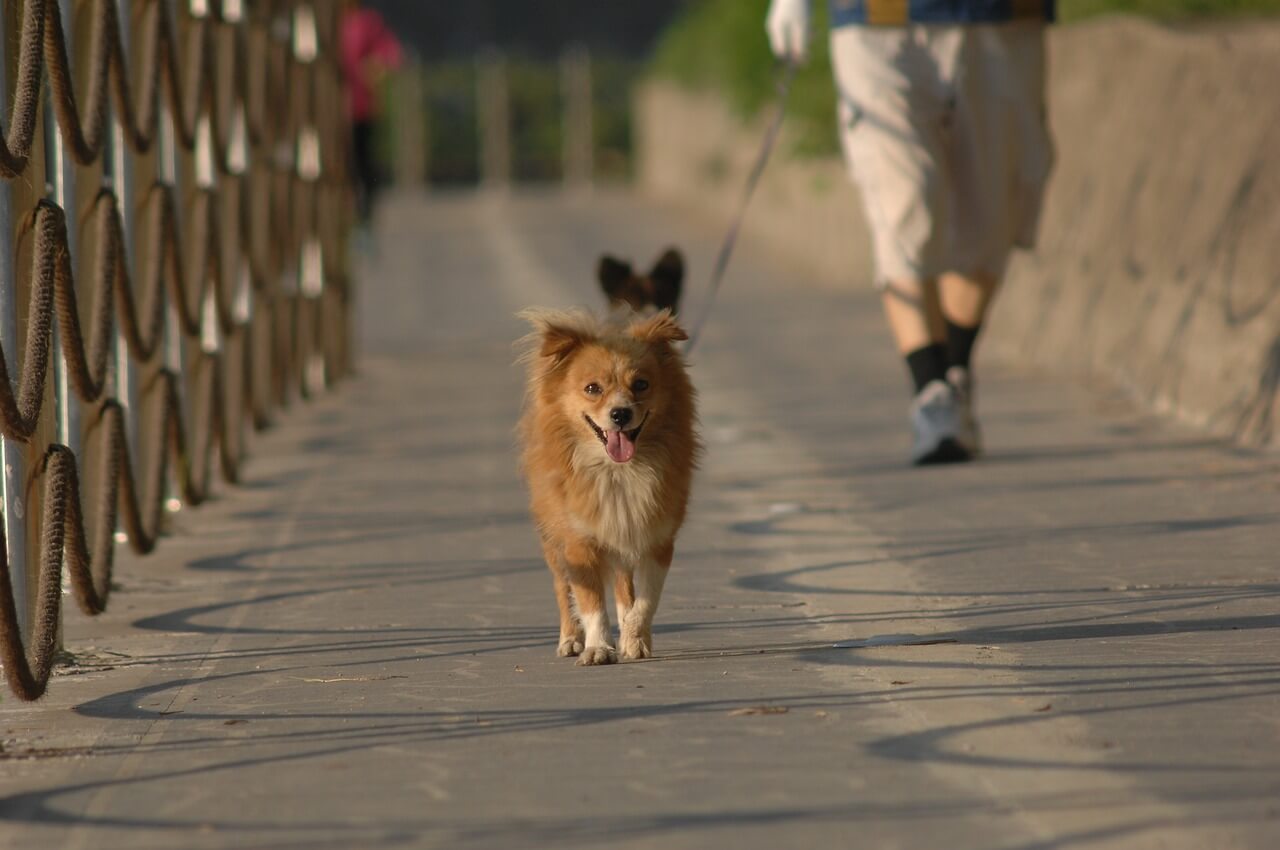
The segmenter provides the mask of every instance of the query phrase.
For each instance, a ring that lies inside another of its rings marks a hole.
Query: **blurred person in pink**
[[[344,4],[340,25],[340,60],[346,87],[346,104],[352,128],[352,145],[359,217],[362,223],[368,223],[378,186],[379,176],[374,153],[374,127],[379,116],[378,87],[388,72],[397,69],[402,61],[402,50],[399,42],[376,10],[362,7],[356,0],[349,0]]]

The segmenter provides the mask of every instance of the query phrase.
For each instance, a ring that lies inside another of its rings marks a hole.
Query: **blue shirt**
[[[1053,21],[1056,13],[1056,0],[830,0],[831,26],[836,27],[850,25],[904,25],[910,23],[956,24],[998,23],[1019,20]]]

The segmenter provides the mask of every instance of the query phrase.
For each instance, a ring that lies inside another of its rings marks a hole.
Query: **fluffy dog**
[[[628,306],[635,311],[643,313],[667,310],[674,314],[678,311],[684,275],[684,261],[679,251],[670,247],[659,258],[647,274],[637,274],[629,263],[607,255],[602,256],[597,266],[597,279],[612,307]]]
[[[534,328],[527,341],[528,389],[520,430],[523,470],[530,492],[531,508],[554,584],[560,614],[559,657],[578,656],[578,665],[595,665],[652,655],[652,625],[682,523],[700,447],[696,431],[695,394],[681,353],[673,344],[688,338],[669,312],[601,320],[585,312],[534,309],[521,314]],[[604,597],[606,581],[611,575],[621,637],[615,650]]]

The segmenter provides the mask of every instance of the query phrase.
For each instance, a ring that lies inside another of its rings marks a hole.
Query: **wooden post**
[[[482,52],[477,59],[477,85],[480,155],[480,180],[482,188],[502,192],[509,188],[511,177],[510,108],[505,57],[500,51],[491,48]]]
[[[426,183],[429,161],[429,151],[428,118],[423,81],[423,68],[418,61],[410,61],[396,76],[394,81],[396,105],[395,114],[395,146],[394,161],[395,181],[398,188],[421,192]]]
[[[562,55],[560,63],[561,86],[563,109],[563,180],[565,188],[572,191],[589,191],[593,180],[593,107],[590,53],[584,46],[575,45],[568,48]]]

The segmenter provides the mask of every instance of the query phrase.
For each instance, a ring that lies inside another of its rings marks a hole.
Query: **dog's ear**
[[[670,310],[663,310],[651,316],[634,322],[628,328],[629,333],[634,339],[648,344],[663,343],[671,343],[688,339],[687,333],[674,319]]]
[[[603,255],[600,259],[597,266],[597,277],[603,291],[609,298],[618,298],[623,287],[633,274],[632,268],[629,263],[619,260],[609,255]]]
[[[542,340],[539,352],[540,356],[551,360],[557,364],[561,362],[575,349],[591,341],[593,337],[580,328],[570,325],[548,324],[541,332]]]
[[[597,336],[583,316],[570,312],[561,312],[531,309],[519,314],[533,326],[537,357],[549,360],[553,366],[559,364],[576,348],[596,340]]]
[[[659,279],[677,286],[681,285],[684,274],[684,262],[682,254],[676,248],[668,248],[658,259],[649,273],[652,278]]]
[[[660,309],[670,309],[674,314],[679,303],[684,275],[684,261],[680,252],[674,248],[668,248],[655,263],[648,275],[653,284],[653,304]]]

